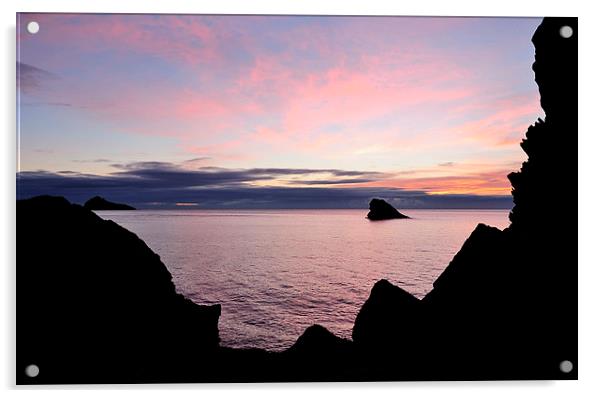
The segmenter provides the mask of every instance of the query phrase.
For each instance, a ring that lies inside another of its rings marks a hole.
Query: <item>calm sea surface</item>
[[[233,210],[221,211],[199,210],[99,211],[100,217],[113,220],[142,238],[161,258],[171,272],[178,291],[199,304],[221,303],[223,312],[218,325],[223,345],[234,347],[257,347],[273,350],[281,350],[290,347],[306,328],[317,322],[341,337],[350,338],[355,318],[375,282],[383,277],[421,298],[432,288],[432,283],[443,270],[479,222],[503,228],[509,225],[507,210],[401,210],[413,219],[372,222],[365,219],[366,210]]]

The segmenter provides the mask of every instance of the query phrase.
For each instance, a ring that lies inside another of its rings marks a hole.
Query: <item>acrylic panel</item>
[[[544,18],[263,15],[198,15],[21,13],[17,15],[17,310],[16,371],[18,384],[226,382],[577,379],[577,18]]]

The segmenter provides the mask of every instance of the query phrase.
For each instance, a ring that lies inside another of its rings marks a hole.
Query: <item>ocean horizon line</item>
[[[263,208],[253,207],[204,207],[191,205],[187,206],[161,207],[137,207],[136,210],[128,210],[131,211],[151,211],[174,210],[188,211],[192,210],[205,211],[275,211],[298,210],[321,210],[326,211],[355,210],[368,211],[368,208],[354,207],[270,207]],[[420,211],[428,211],[443,210],[447,211],[456,210],[466,210],[483,211],[487,210],[508,211],[512,210],[512,207],[508,208],[494,207],[435,207],[429,208],[395,207],[399,210]],[[122,212],[127,210],[94,210],[97,211],[108,211],[106,212],[118,211]]]

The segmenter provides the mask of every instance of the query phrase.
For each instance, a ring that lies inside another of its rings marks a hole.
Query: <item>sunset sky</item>
[[[541,18],[456,18],[130,15],[20,14],[18,28],[18,100],[19,154],[18,195],[59,194],[76,201],[98,194],[148,207],[184,204],[211,207],[289,207],[309,207],[360,206],[370,195],[390,198],[401,207],[509,207],[510,186],[505,176],[527,158],[518,146],[528,126],[543,115],[531,66],[534,50],[530,40]],[[36,35],[27,33],[26,24],[33,19],[41,25]]]

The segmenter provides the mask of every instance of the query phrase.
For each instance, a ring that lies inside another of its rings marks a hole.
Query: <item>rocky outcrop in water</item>
[[[367,216],[368,219],[373,221],[393,219],[406,219],[410,217],[402,214],[398,211],[391,205],[382,199],[372,199],[369,204],[370,210]]]
[[[123,204],[111,202],[99,196],[95,196],[84,203],[84,207],[90,210],[135,210],[135,208],[126,204]]]

